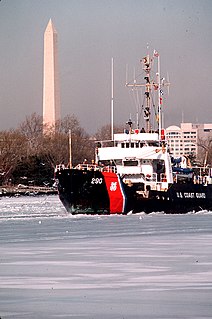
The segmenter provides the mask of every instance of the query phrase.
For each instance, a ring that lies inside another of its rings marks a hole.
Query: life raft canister
[[[163,129],[161,129],[161,140],[165,140],[165,130]]]

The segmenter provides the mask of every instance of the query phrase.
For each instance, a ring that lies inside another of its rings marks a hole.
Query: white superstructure
[[[173,182],[172,171],[170,157],[167,151],[164,141],[159,141],[158,133],[140,133],[128,134],[125,133],[121,134],[114,134],[114,141],[103,141],[97,143],[96,154],[96,162],[100,165],[104,166],[106,170],[112,170],[120,175],[123,181],[128,184],[139,183],[144,183],[152,189],[160,190],[162,188],[168,188],[168,184]]]

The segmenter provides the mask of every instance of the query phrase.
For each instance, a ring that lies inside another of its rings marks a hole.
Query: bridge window
[[[118,165],[122,165],[122,159],[114,159],[115,164]]]
[[[124,166],[138,166],[138,161],[136,160],[126,160],[128,161],[124,161]]]

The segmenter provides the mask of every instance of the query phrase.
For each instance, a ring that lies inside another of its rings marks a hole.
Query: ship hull
[[[104,172],[91,170],[66,169],[57,172],[56,177],[58,184],[58,191],[60,199],[67,211],[73,214],[122,214],[142,212],[148,213],[155,212],[173,213],[180,214],[194,211],[207,210],[212,210],[212,185],[194,184],[193,183],[171,184],[166,191],[149,190],[148,196],[143,196],[143,189],[144,185],[141,184],[127,185],[123,183],[119,175],[111,172]]]

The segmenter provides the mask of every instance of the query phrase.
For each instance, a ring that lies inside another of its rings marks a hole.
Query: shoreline
[[[58,194],[58,190],[52,187],[33,186],[16,185],[18,186],[0,186],[0,197],[5,197],[5,196],[9,197],[20,196],[28,196],[47,195],[51,195]]]

